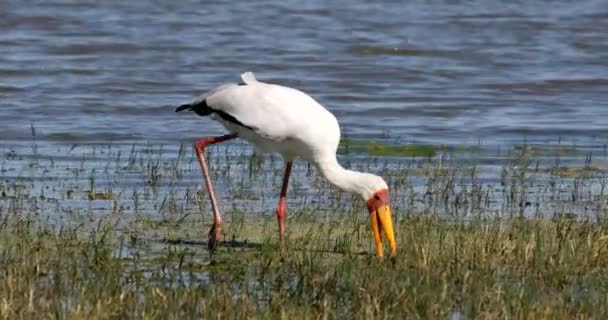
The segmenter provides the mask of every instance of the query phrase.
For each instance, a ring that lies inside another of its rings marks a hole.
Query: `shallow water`
[[[220,82],[237,81],[241,71],[253,70],[259,79],[294,86],[307,91],[339,116],[345,134],[354,138],[388,138],[405,142],[498,145],[526,142],[550,143],[563,139],[582,145],[603,145],[608,137],[608,8],[604,0],[591,0],[575,2],[418,1],[375,4],[359,2],[207,2],[183,1],[178,4],[169,1],[29,2],[8,0],[0,2],[0,133],[3,142],[31,143],[31,124],[35,127],[39,144],[51,141],[66,143],[147,141],[169,143],[222,132],[217,124],[194,116],[178,115],[169,106],[187,101]]]

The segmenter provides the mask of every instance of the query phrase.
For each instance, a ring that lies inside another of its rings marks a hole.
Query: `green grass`
[[[109,318],[346,318],[449,318],[456,312],[467,318],[531,318],[535,319],[606,318],[608,287],[608,228],[604,225],[569,219],[553,220],[477,220],[458,223],[425,217],[399,219],[396,230],[400,250],[396,257],[380,259],[373,256],[367,223],[353,223],[347,219],[333,223],[312,223],[305,218],[291,219],[288,224],[289,238],[281,245],[274,239],[275,224],[262,220],[243,223],[237,242],[221,247],[212,257],[203,247],[206,224],[193,222],[181,224],[156,224],[157,229],[145,228],[138,232],[115,229],[109,218],[87,233],[77,228],[50,226],[32,216],[3,218],[0,236],[0,316],[5,319],[30,318],[102,319]],[[227,239],[233,235],[229,225]],[[185,240],[183,232],[192,232]],[[139,222],[151,225],[152,221]]]
[[[341,153],[345,154],[352,150],[358,151],[362,151],[369,155],[376,156],[407,157],[432,157],[436,155],[437,147],[430,145],[393,145],[385,144],[375,141],[361,141],[346,139],[342,139],[340,145],[342,148]]]
[[[563,178],[575,178],[588,177],[594,174],[602,172],[606,170],[595,167],[588,166],[582,167],[566,167],[562,166],[560,167],[556,167],[542,170],[543,172],[547,172],[552,175],[557,176]],[[542,171],[537,169],[537,172]]]
[[[582,151],[577,150],[576,146],[564,146],[560,145],[556,146],[530,145],[515,145],[513,148],[515,152],[528,155],[533,157],[546,156],[572,156]]]

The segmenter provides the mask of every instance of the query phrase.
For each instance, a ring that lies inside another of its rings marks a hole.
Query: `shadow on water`
[[[175,245],[198,246],[202,247],[207,248],[209,243],[208,241],[193,240],[189,239],[177,238],[165,238],[161,239],[143,239],[143,240],[155,243],[158,243]],[[221,247],[230,248],[256,249],[261,249],[264,245],[263,243],[259,243],[253,242],[246,240],[230,240],[226,241],[220,241],[217,245]]]
[[[222,241],[217,244],[219,247],[226,248],[246,249],[259,250],[269,245],[261,242],[255,242],[247,240],[239,240],[231,239],[233,240]],[[207,248],[209,242],[205,241],[177,238],[165,238],[161,239],[142,239],[142,240],[154,243],[175,245],[192,246]],[[343,254],[365,256],[369,256],[371,253],[364,251],[344,251],[324,249],[308,248],[290,248],[291,251],[304,251],[312,253],[335,254]],[[213,253],[213,250],[208,252]]]

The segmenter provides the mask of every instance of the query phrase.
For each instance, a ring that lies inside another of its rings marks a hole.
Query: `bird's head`
[[[362,195],[365,201],[370,215],[372,229],[378,257],[383,255],[383,248],[382,233],[384,233],[388,241],[392,255],[396,253],[396,244],[393,227],[390,204],[388,187],[386,183],[381,177],[369,174],[366,180],[366,188],[363,189]]]

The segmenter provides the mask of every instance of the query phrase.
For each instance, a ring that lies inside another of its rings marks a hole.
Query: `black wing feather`
[[[215,110],[208,106],[205,100],[197,102],[190,104],[185,104],[180,106],[176,108],[176,113],[185,110],[190,110],[194,112],[200,116],[208,116],[213,113],[218,115],[224,120],[249,129],[253,131],[253,128],[244,124],[233,116],[223,111],[219,110]]]

